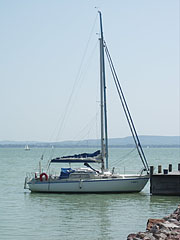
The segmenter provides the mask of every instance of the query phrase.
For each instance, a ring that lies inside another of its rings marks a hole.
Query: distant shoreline
[[[35,145],[37,144],[31,145],[30,143],[29,148],[52,148],[52,145],[55,148],[100,148],[100,146],[98,145],[90,145],[92,146],[84,145],[57,145],[55,146],[51,144],[43,145]],[[150,148],[180,148],[180,145],[142,145],[142,147],[147,149]],[[0,148],[24,148],[24,145],[14,144],[0,144]],[[135,145],[109,145],[109,148],[135,148]]]
[[[73,140],[65,141],[59,141],[53,142],[43,141],[45,142],[39,141],[0,141],[0,148],[23,148],[28,145],[31,148],[53,148],[51,147],[58,148],[100,148],[101,142],[99,139],[87,139],[85,140],[81,140],[71,141]],[[180,136],[150,136],[140,135],[139,139],[143,148],[180,148]],[[135,144],[132,137],[128,136],[129,137],[119,138],[109,138],[108,143],[109,147],[112,148],[134,148]]]

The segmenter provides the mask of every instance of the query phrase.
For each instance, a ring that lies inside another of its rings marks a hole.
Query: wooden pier
[[[150,193],[153,195],[169,195],[180,196],[180,164],[178,164],[178,168],[177,171],[172,171],[172,164],[169,164],[169,165],[167,169],[163,169],[163,171],[162,172],[162,167],[160,164],[158,167],[158,171],[156,174],[154,171],[154,166],[151,166],[150,169]]]

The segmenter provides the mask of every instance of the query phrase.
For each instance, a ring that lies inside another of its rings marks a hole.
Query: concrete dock
[[[159,164],[157,173],[155,173],[154,168],[154,166],[151,166],[150,169],[150,193],[153,195],[169,195],[180,196],[180,164],[178,164],[178,166],[177,171],[173,171],[172,168],[172,164],[169,164],[168,168],[162,170],[162,166],[160,165]]]

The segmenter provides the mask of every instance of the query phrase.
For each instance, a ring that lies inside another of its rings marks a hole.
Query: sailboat
[[[30,150],[29,146],[27,144],[24,149],[27,151]]]
[[[41,166],[41,160],[39,171],[35,173],[33,177],[26,177],[24,186],[32,192],[59,193],[115,193],[136,192],[140,192],[146,185],[149,179],[149,167],[144,153],[142,148],[131,116],[120,84],[109,52],[103,36],[102,15],[99,10],[100,28],[100,37],[99,41],[100,45],[100,98],[101,102],[100,106],[101,118],[101,149],[96,151],[93,153],[84,153],[54,158],[50,160],[48,170],[43,173]],[[133,137],[136,147],[143,164],[143,168],[141,172],[137,174],[118,174],[113,171],[108,170],[109,157],[108,150],[108,142],[107,119],[106,94],[106,83],[105,72],[104,55],[106,54],[117,90]],[[69,163],[69,168],[61,168],[60,175],[51,174],[49,170],[52,163]],[[76,164],[82,163],[84,166],[80,168],[71,168],[71,164]],[[91,163],[101,164],[100,170],[93,168]]]

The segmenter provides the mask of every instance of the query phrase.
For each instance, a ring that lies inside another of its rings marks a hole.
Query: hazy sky
[[[179,0],[84,0],[33,0],[29,1],[17,0],[0,0],[0,6],[0,140],[15,140],[56,141],[95,138],[99,136],[99,48],[98,37],[99,25],[96,6],[100,8],[103,14],[104,35],[112,57],[139,135],[158,135],[167,136],[180,135],[180,112],[179,47]],[[107,76],[109,137],[122,137],[130,135],[110,74],[107,70]]]

